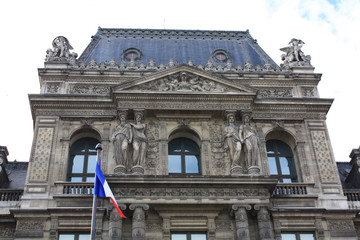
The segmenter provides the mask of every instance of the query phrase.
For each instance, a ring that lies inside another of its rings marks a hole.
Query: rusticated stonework
[[[46,182],[48,175],[49,163],[51,155],[52,143],[54,132],[54,128],[48,128],[40,127],[38,130],[33,156],[30,163],[30,171],[29,178],[30,182]]]
[[[325,131],[320,130],[318,131],[311,131],[312,141],[316,158],[320,172],[320,179],[322,183],[336,183],[337,181],[337,176],[338,174],[334,167],[334,164],[332,160],[330,150],[328,144],[328,140],[326,136]]]

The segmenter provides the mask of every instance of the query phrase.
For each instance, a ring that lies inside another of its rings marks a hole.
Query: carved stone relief
[[[159,160],[159,147],[160,149],[159,142],[159,124],[150,121],[147,126],[146,131],[145,133],[148,138],[148,145],[146,154],[145,167],[147,173],[150,174],[157,174],[161,171],[161,167],[158,160]]]
[[[301,88],[302,91],[302,95],[305,97],[316,97],[317,93],[316,92],[316,88],[312,87],[305,87]]]
[[[320,179],[322,183],[336,183],[338,180],[337,176],[338,176],[337,170],[335,170],[333,161],[332,160],[329,146],[328,145],[328,140],[326,136],[325,131],[321,130],[317,131],[311,131],[311,134],[313,146],[316,158],[320,173]]]
[[[287,97],[291,97],[293,96],[291,88],[268,88],[266,89],[260,89],[258,93],[259,98],[260,97],[267,98],[278,98]]]
[[[78,85],[71,86],[70,89],[70,93],[79,94],[109,94],[110,92],[110,88],[109,86],[99,85],[84,85],[76,84]]]
[[[49,82],[45,85],[47,86],[46,91],[48,93],[59,93],[60,83],[57,83]]]
[[[212,167],[212,172],[217,175],[224,175],[229,172],[230,167],[230,163],[229,156],[226,150],[225,150],[223,138],[223,125],[216,122],[209,124],[210,138],[211,151]]]
[[[186,72],[181,72],[181,73],[170,75],[164,78],[141,85],[142,86],[133,87],[132,90],[143,90],[166,91],[168,92],[173,91],[181,91],[185,92],[189,91],[206,92],[226,92],[231,91],[225,86],[217,83],[211,80],[206,79],[202,77]]]
[[[15,228],[15,224],[9,223],[3,223],[1,224],[0,225],[0,236],[2,236],[4,238],[11,238],[11,240],[14,236]]]
[[[38,131],[35,144],[34,151],[30,164],[30,171],[29,178],[30,182],[46,182],[48,175],[49,163],[51,155],[52,143],[54,132],[54,128],[49,128],[39,127]]]
[[[355,231],[355,228],[352,220],[346,220],[342,219],[344,220],[328,220],[328,224],[329,228],[330,231],[343,232],[351,231]]]

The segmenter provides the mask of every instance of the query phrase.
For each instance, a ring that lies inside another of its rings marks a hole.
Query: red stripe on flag
[[[110,199],[117,210],[120,216],[120,217],[125,218],[126,218],[126,217],[119,208],[117,204],[114,200],[114,199],[110,197]]]

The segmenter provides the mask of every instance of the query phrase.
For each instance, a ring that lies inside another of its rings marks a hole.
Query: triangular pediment
[[[112,92],[142,92],[175,93],[191,93],[198,94],[225,93],[251,94],[256,94],[257,90],[251,87],[231,81],[222,77],[202,70],[197,68],[185,65],[181,65],[176,67],[170,68],[160,72],[157,72],[153,74],[128,81],[113,87]]]

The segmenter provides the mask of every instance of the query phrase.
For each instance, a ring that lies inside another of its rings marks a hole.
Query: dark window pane
[[[185,168],[186,166],[185,172],[188,173],[199,173],[199,162],[197,157],[193,155],[186,155],[185,158]]]
[[[292,151],[291,149],[288,145],[281,141],[276,141],[278,153],[282,155],[292,155]]]
[[[273,143],[272,145],[273,141],[269,141],[266,143],[267,153],[268,154],[272,154],[276,151],[274,151]]]
[[[96,163],[96,157],[98,156],[94,155],[89,155],[88,158],[88,160],[87,173],[95,173]]]
[[[85,148],[86,146],[85,141],[86,143],[86,138],[82,139],[81,139],[75,142],[71,147],[70,152],[85,152]]]
[[[276,163],[276,161],[275,157],[268,157],[270,172],[271,175],[277,175],[278,173]]]
[[[169,153],[176,152],[181,152],[181,143],[180,139],[175,139],[171,141],[168,146],[168,151]]]
[[[199,148],[196,143],[188,139],[185,139],[183,140],[184,144],[185,152],[197,153],[201,152],[199,150]]]
[[[83,173],[84,165],[84,155],[76,155],[71,158],[73,158],[72,163],[72,167],[71,172],[74,173]]]
[[[89,150],[88,148],[89,153],[90,152],[96,152],[96,148],[95,150],[96,145],[100,142],[96,139],[90,138],[87,138],[87,142]]]
[[[168,165],[169,173],[180,173],[182,172],[181,163],[181,155],[169,155],[168,158]]]

